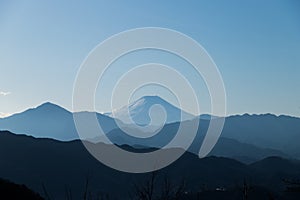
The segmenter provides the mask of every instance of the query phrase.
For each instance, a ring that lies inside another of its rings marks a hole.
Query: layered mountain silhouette
[[[277,155],[278,156],[300,158],[300,150],[299,146],[300,136],[300,119],[295,117],[285,116],[276,116],[271,114],[257,115],[250,115],[249,114],[226,117],[224,128],[221,135],[220,145],[220,149],[215,149],[218,155],[222,155],[238,159],[244,162],[251,162],[269,156]],[[175,135],[180,123],[188,123],[185,121],[181,122],[181,113],[183,113],[183,119],[190,120],[200,119],[197,135],[189,151],[197,154],[201,145],[204,136],[211,120],[215,120],[217,116],[203,115],[195,117],[185,112],[157,96],[145,96],[125,107],[114,112],[116,118],[120,118],[128,111],[134,122],[142,126],[150,123],[150,117],[155,118],[165,112],[166,120],[166,124],[158,134],[152,137],[146,138],[139,138],[130,136],[123,132],[117,125],[115,120],[119,120],[119,125],[130,128],[132,125],[109,116],[98,113],[85,112],[75,113],[75,114],[88,122],[90,118],[96,115],[98,120],[106,135],[110,138],[112,142],[121,145],[126,144],[137,147],[153,147],[160,148],[169,142]],[[74,114],[59,106],[51,103],[45,103],[39,106],[0,120],[0,130],[8,130],[18,134],[24,134],[33,136],[39,138],[50,138],[65,141],[75,140],[79,138],[75,126],[73,118]],[[164,107],[164,112],[160,108],[151,110],[151,106],[160,105]],[[91,141],[101,141],[101,136],[98,139],[88,137],[83,139],[91,139]],[[237,148],[232,150],[231,146],[235,146]],[[139,134],[144,134],[141,129]]]
[[[270,156],[278,156],[287,158],[291,157],[291,156],[278,150],[273,149],[264,147],[259,147],[255,145],[251,144],[243,143],[235,139],[228,138],[221,136],[217,143],[209,155],[222,156],[236,159],[242,162],[248,163],[256,161],[264,158]],[[120,145],[129,145],[138,148],[152,147],[157,148],[162,148],[172,140],[176,134],[178,129],[179,123],[174,123],[165,125],[159,133],[154,136],[147,138],[139,138],[131,136],[127,134],[120,129],[115,129],[105,135],[114,143]],[[200,120],[199,127],[196,137],[190,147],[186,150],[197,155],[199,151],[203,141],[204,135],[206,133],[209,122],[208,120]]]
[[[102,195],[109,195],[110,199],[131,199],[135,192],[135,185],[145,183],[152,174],[132,174],[120,172],[112,169],[100,163],[90,155],[79,140],[67,142],[56,141],[52,139],[34,138],[30,136],[18,135],[5,131],[0,133],[0,177],[10,180],[18,184],[25,184],[31,189],[45,197],[52,199],[66,199],[66,192],[72,194],[73,199],[83,199],[84,193]],[[242,193],[240,192],[245,180],[251,185],[252,189],[251,195],[256,195],[260,192],[256,187],[266,188],[261,193],[265,195],[269,193],[280,196],[285,192],[285,186],[282,179],[296,179],[300,178],[300,166],[299,162],[276,157],[270,157],[252,164],[244,164],[233,159],[214,156],[200,159],[195,155],[187,152],[173,164],[157,172],[157,179],[155,183],[156,190],[160,191],[164,184],[165,177],[169,177],[170,181],[178,186],[183,179],[185,182],[186,194],[196,194],[204,190],[214,191],[218,188],[235,189],[231,194],[237,195],[237,199],[242,199]],[[132,151],[140,151],[129,146],[120,147]],[[220,197],[230,195],[226,193],[218,193]],[[268,197],[260,198],[255,198],[252,196],[251,199],[265,199]],[[109,147],[107,144],[99,143],[93,145],[105,145]],[[205,192],[200,195],[209,195]],[[196,197],[186,199],[197,199]]]

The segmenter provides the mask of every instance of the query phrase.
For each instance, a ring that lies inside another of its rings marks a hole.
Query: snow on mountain
[[[116,118],[122,121],[127,124],[132,124],[132,122],[139,125],[144,126],[149,124],[154,125],[159,125],[163,120],[166,123],[170,123],[182,121],[187,120],[194,118],[192,114],[185,112],[173,105],[158,96],[145,96],[133,102],[128,105],[116,110],[112,113],[109,113],[109,116]]]

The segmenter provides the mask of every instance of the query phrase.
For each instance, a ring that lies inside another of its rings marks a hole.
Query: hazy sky
[[[73,84],[80,65],[89,52],[99,43],[112,35],[128,29],[151,26],[169,28],[179,31],[193,38],[205,48],[218,66],[223,78],[227,94],[228,114],[257,113],[264,113],[287,114],[300,117],[300,4],[298,0],[290,1],[269,0],[263,1],[152,1],[68,1],[20,1],[0,0],[0,116],[21,111],[30,107],[34,107],[46,101],[51,101],[71,110]],[[124,65],[139,64],[146,61],[158,61],[176,65],[180,65],[180,61],[154,51],[141,54],[143,59],[139,58],[139,53],[119,62],[119,67]],[[209,112],[209,100],[204,87],[200,83],[198,96],[203,97],[202,112]],[[96,94],[97,110],[105,112],[111,109],[103,102],[104,94]],[[147,89],[148,94],[156,94]],[[114,73],[118,72],[117,67]]]

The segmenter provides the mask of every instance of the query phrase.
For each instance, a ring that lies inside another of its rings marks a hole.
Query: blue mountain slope
[[[291,156],[282,152],[278,150],[268,148],[260,147],[255,146],[257,145],[239,142],[238,140],[222,137],[221,137],[209,155],[229,157],[229,158],[233,158],[245,163],[251,163],[269,156],[278,156],[283,157],[290,158]],[[175,135],[179,126],[179,123],[173,123],[165,126],[159,133],[154,136],[147,138],[139,138],[133,137],[125,133],[120,129],[115,129],[108,133],[107,135],[113,143],[120,145],[124,145],[125,144],[137,147],[151,147],[160,148],[164,146],[170,142]],[[205,120],[201,120],[199,124],[199,129],[196,137],[193,142],[188,151],[193,153],[197,155],[199,151],[201,145],[203,141],[204,135],[206,132],[209,121]]]
[[[42,137],[51,138],[64,141],[69,140],[78,139],[78,135],[75,126],[73,118],[73,114],[65,109],[57,105],[47,102],[35,108],[29,109],[21,113],[17,114],[11,116],[6,118],[0,119],[0,130],[8,130],[20,134],[25,134],[30,135],[36,137]],[[110,131],[116,127],[114,120],[107,116],[97,113],[98,120],[103,126],[106,132]],[[91,115],[95,113],[92,113],[83,112],[77,114],[81,115]]]
[[[300,158],[300,119],[295,117],[285,116],[276,116],[271,114],[257,115],[246,115],[241,115],[226,117],[224,128],[222,132],[221,137],[233,139],[238,142],[256,146],[260,149],[274,149],[296,158]],[[73,114],[61,107],[51,103],[45,103],[40,106],[6,118],[0,119],[0,130],[8,130],[20,134],[25,134],[37,137],[46,137],[64,141],[78,138],[73,119]],[[180,110],[159,97],[153,96],[146,96],[134,102],[128,106],[131,114],[136,123],[143,125],[148,124],[150,119],[148,113],[150,107],[156,104],[162,105],[165,109],[167,113],[167,122],[170,122],[163,128],[159,134],[147,139],[133,138],[123,133],[118,128],[113,118],[97,113],[97,118],[105,133],[109,133],[108,135],[115,143],[158,147],[163,146],[174,137],[178,127],[180,119]],[[215,118],[208,115],[201,115],[200,118],[199,130],[190,151],[197,152],[199,148],[210,121]],[[87,119],[96,113],[82,112],[76,114],[81,115],[83,119]],[[116,114],[122,114],[125,108],[119,110]],[[130,127],[130,124],[120,125]],[[186,114],[189,118],[193,116]],[[235,155],[239,157],[243,155]]]
[[[276,116],[271,114],[255,115],[250,115],[246,114],[241,116],[233,116],[227,117],[223,131],[222,136],[235,139],[241,142],[252,144],[264,148],[271,148],[280,150],[291,155],[295,157],[300,158],[300,118],[293,117],[287,116]]]

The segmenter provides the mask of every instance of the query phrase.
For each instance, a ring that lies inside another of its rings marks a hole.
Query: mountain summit
[[[170,123],[182,121],[187,120],[194,118],[194,116],[186,112],[185,112],[158,96],[145,96],[117,110],[112,113],[109,113],[109,116],[119,119],[125,123],[130,124],[133,122],[137,124],[142,126],[150,124],[155,125],[159,125],[164,119],[166,123]]]
[[[6,118],[0,118],[0,130],[8,130],[14,132],[18,134],[25,134],[40,138],[50,138],[59,140],[64,141],[74,140],[79,138],[74,122],[73,117],[73,113],[63,108],[58,105],[48,102],[46,102],[34,108],[31,108],[21,113],[15,114]],[[114,120],[107,116],[97,113],[96,114],[99,122],[102,128],[105,132],[109,132],[117,127],[115,124]],[[82,118],[90,119],[91,114],[92,115],[96,113],[82,112],[76,114],[83,117]]]

